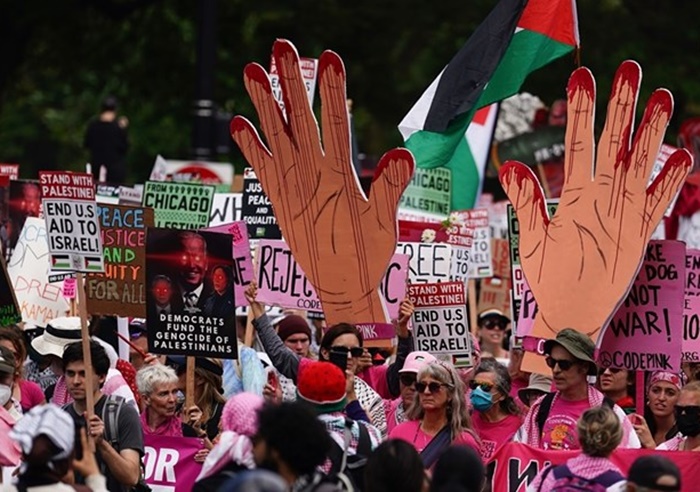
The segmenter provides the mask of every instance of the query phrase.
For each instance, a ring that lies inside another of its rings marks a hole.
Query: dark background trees
[[[121,102],[121,112],[129,117],[131,148],[129,159],[131,180],[144,180],[157,152],[169,158],[190,157],[197,31],[196,2],[185,0],[0,0],[0,162],[20,162],[22,177],[34,177],[38,168],[80,169],[88,156],[81,147],[84,128],[106,94],[115,94]],[[257,61],[267,67],[272,43],[277,36],[293,40],[302,56],[317,57],[325,48],[336,50],[344,59],[348,73],[348,94],[354,101],[355,126],[362,151],[374,156],[402,142],[395,126],[427,86],[492,7],[497,0],[443,1],[405,0],[217,0],[217,62],[214,100],[222,110],[256,117],[242,85],[242,71],[246,62]],[[660,2],[649,0],[578,0],[582,44],[581,61],[596,74],[600,95],[607,95],[614,70],[626,57],[638,60],[644,68],[643,98],[656,86],[667,86],[676,96],[677,108],[672,133],[683,118],[700,114],[700,61],[698,54],[700,3],[687,0]],[[548,102],[563,96],[566,80],[576,61],[569,56],[533,74],[523,87]],[[243,165],[234,144],[230,154],[219,157]]]

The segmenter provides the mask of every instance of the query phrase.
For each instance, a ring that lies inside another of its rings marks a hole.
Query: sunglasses
[[[700,416],[700,406],[685,406],[675,405],[674,410],[676,415],[681,415],[686,414],[691,415]]]
[[[416,391],[420,394],[424,393],[427,388],[431,394],[438,393],[442,387],[450,387],[450,385],[444,383],[434,382],[427,383],[421,382],[416,382],[415,385]]]
[[[330,351],[346,354],[350,354],[352,358],[358,358],[362,356],[365,350],[361,347],[354,347],[336,346],[332,346]]]
[[[481,382],[473,381],[473,380],[469,382],[469,388],[472,390],[477,390],[475,389],[480,388],[485,392],[489,392],[493,389],[494,385],[492,383],[486,382]]]
[[[610,372],[610,373],[614,375],[619,373],[623,370],[619,368],[607,367],[609,368],[600,368],[598,372],[598,375],[602,375],[606,370]]]
[[[546,364],[549,368],[554,369],[557,364],[559,367],[562,371],[567,371],[577,363],[573,360],[561,359],[555,359],[549,356],[545,358]]]
[[[506,324],[501,321],[495,320],[484,320],[481,325],[483,328],[490,329],[497,329],[503,331],[506,329]]]
[[[416,382],[416,375],[414,374],[401,374],[399,378],[401,383],[405,386],[409,387],[414,385]]]

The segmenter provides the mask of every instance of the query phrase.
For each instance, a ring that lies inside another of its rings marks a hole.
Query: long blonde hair
[[[204,426],[213,416],[216,403],[225,404],[226,400],[221,393],[222,383],[222,376],[215,374],[196,365],[195,370],[195,382],[197,378],[202,379],[201,392],[195,391],[195,395],[199,394],[195,399],[195,403],[202,412],[201,423]],[[207,360],[219,367],[222,367],[222,363],[219,359],[207,358]]]
[[[478,442],[479,440],[473,430],[472,422],[465,402],[465,387],[453,366],[441,361],[434,361],[423,367],[417,374],[417,382],[426,377],[430,377],[445,385],[448,396],[446,411],[449,426],[451,431],[452,439],[456,439],[462,432],[469,432]],[[411,420],[421,420],[424,416],[425,412],[420,401],[418,392],[415,393],[414,399],[407,412],[407,417]]]

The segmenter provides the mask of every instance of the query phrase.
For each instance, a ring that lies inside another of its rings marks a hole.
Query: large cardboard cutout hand
[[[641,69],[635,61],[626,61],[619,67],[614,80],[604,129],[595,155],[594,130],[595,84],[591,71],[583,67],[573,72],[568,84],[568,116],[565,143],[565,182],[558,209],[550,221],[539,181],[526,165],[515,162],[507,162],[499,172],[500,181],[516,211],[520,227],[520,254],[523,271],[539,307],[532,336],[551,339],[563,328],[572,327],[595,339],[602,327],[606,325],[629,290],[641,263],[646,246],[654,229],[691,168],[692,158],[686,150],[676,151],[650,186],[648,180],[672,113],[673,101],[670,92],[659,88],[650,97],[639,127],[632,141],[634,118],[641,78]]]
[[[345,86],[346,78],[343,62],[336,53],[327,50],[320,56],[319,69],[323,142],[322,146],[317,123],[308,100],[295,47],[287,40],[276,40],[272,54],[279,72],[285,110],[285,115],[273,97],[268,74],[259,64],[248,64],[244,71],[245,86],[256,108],[267,144],[263,144],[252,123],[238,115],[231,122],[231,135],[255,171],[273,205],[276,217],[291,251],[318,293],[328,323],[387,322],[387,314],[377,288],[396,247],[398,201],[413,173],[414,159],[406,149],[395,149],[385,154],[379,162],[368,200],[361,189],[351,162],[350,135]]]

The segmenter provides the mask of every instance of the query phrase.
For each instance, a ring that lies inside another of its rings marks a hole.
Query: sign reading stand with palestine
[[[46,225],[51,263],[51,269],[57,271],[104,272],[103,255],[95,198],[95,189],[92,175],[87,173],[53,172],[40,171],[39,176],[42,198],[43,209]]]
[[[452,363],[456,367],[469,367],[473,366],[469,326],[466,314],[466,290],[464,282],[444,282],[446,283],[416,284],[408,286],[407,297],[414,303],[415,309],[412,319],[414,335],[416,339],[416,350],[427,351],[439,359]]]
[[[208,227],[215,190],[214,186],[198,184],[163,182],[148,181],[145,185],[143,207],[154,208],[154,218],[156,227],[176,229],[198,229]]]
[[[244,172],[244,183],[242,213],[243,220],[247,224],[249,239],[281,239],[281,233],[270,201],[264,192],[261,183],[257,178],[253,168],[246,168]]]

